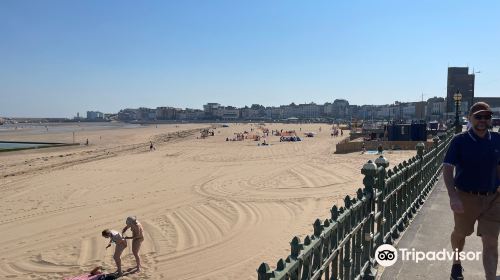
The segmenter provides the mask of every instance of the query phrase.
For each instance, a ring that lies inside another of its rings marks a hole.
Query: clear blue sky
[[[482,73],[476,75],[476,96],[500,96],[500,1],[442,1],[430,0],[408,1],[333,1],[217,0],[147,1],[96,1],[0,0],[0,116],[17,116],[70,117],[88,110],[115,112],[122,108],[169,106],[197,108],[208,102],[218,102],[227,105],[241,106],[254,104],[271,105],[311,102],[322,103],[339,98],[348,99],[351,104],[384,104],[399,101],[414,101],[435,96],[445,96],[447,66],[469,66]]]

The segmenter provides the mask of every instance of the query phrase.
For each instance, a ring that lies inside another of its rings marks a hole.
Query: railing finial
[[[303,244],[301,244],[300,239],[299,237],[295,236],[290,243],[291,247],[291,252],[290,257],[291,255],[292,259],[296,259],[299,256],[300,252],[303,248]]]
[[[336,222],[339,216],[339,211],[337,206],[335,204],[331,209],[331,217],[332,221]]]
[[[318,219],[317,218],[313,224],[314,236],[319,237],[321,234],[323,230],[323,225],[322,225],[320,220]]]
[[[422,157],[424,153],[425,146],[423,142],[419,142],[416,146],[417,151],[417,155],[420,157]]]

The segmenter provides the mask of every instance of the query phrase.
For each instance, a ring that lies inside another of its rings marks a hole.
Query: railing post
[[[398,207],[399,207],[398,199],[401,199],[401,195],[400,191],[396,191],[389,199],[390,203],[391,211],[390,209],[391,215],[391,239],[394,240],[398,238],[399,238],[399,234],[397,225],[399,217],[399,211]],[[402,165],[400,162],[398,165],[393,168],[395,184],[394,184],[392,189],[390,190],[397,188],[401,183],[401,175]]]
[[[417,201],[414,205],[414,209],[412,209],[415,213],[422,204],[423,206],[423,196],[425,192],[425,188],[428,183],[427,172],[428,167],[426,165],[424,161],[424,151],[425,147],[424,143],[421,142],[416,145],[417,153],[417,157],[419,169],[419,179],[418,186]]]
[[[313,252],[309,251],[310,252],[304,255],[302,255],[302,268],[303,270],[301,274],[302,275],[300,279],[303,280],[307,280],[311,279],[312,271],[312,264]],[[309,235],[305,237],[303,245],[305,247],[307,247],[311,245],[311,239]]]
[[[377,271],[374,267],[374,231],[375,219],[374,221],[376,211],[375,204],[375,186],[377,171],[377,165],[370,161],[363,165],[361,172],[364,176],[363,183],[365,187],[365,196],[367,200],[369,220],[364,226],[363,247],[364,254],[363,255],[362,266],[368,262],[368,266],[362,273],[362,279],[369,280],[375,279]],[[379,215],[377,222],[377,228],[380,232],[381,219],[382,215]]]
[[[397,218],[399,222],[397,226],[398,230],[398,234],[404,231],[408,220],[405,214],[407,208],[408,200],[409,199],[407,194],[409,186],[407,173],[408,167],[408,163],[405,159],[402,164],[401,172],[400,177],[401,175],[401,183],[402,185],[398,192],[399,194],[397,203],[398,207],[398,213]]]
[[[331,265],[332,269],[331,276],[331,280],[338,280],[339,278],[339,260],[338,253],[334,258]],[[331,248],[337,248],[339,243],[338,226],[338,224],[337,225],[337,227],[333,230],[331,238]],[[331,210],[331,217],[332,223],[337,223],[338,223],[338,221],[339,213],[338,206],[334,205]]]
[[[345,221],[344,225],[345,235],[349,234],[352,228],[352,219],[353,211],[350,210],[352,203],[351,197],[349,195],[346,195],[345,199],[344,197],[344,206],[346,210],[345,215]]]
[[[313,250],[313,254],[312,271],[314,271],[321,266],[323,259],[323,250],[322,252],[323,246],[323,242],[321,242],[320,246]],[[320,239],[321,234],[323,231],[324,227],[319,219],[315,219],[317,220],[313,223],[313,231],[314,229],[313,238],[316,239]]]
[[[295,236],[290,243],[291,248],[290,259],[297,261],[298,256],[300,255],[300,251],[304,248],[304,245],[300,242],[300,238],[296,236]],[[292,271],[292,275],[291,273],[290,278],[292,280],[299,280],[302,269],[302,263],[296,271]]]
[[[338,207],[335,204],[330,211],[331,213],[331,219],[332,223],[338,223],[339,213]],[[332,235],[331,240],[331,246],[332,248],[336,248],[337,247],[339,243],[338,230],[336,229]]]
[[[437,172],[438,172],[440,168],[441,164],[441,158],[439,158],[441,153],[442,147],[440,147],[440,141],[439,137],[434,137],[433,140],[433,146],[431,155],[430,159],[429,157],[423,161],[423,164],[427,165],[427,166],[425,174],[426,178],[425,177],[426,182],[431,182],[433,183],[428,183],[425,188],[424,191],[425,196],[426,196],[430,193],[431,188],[436,181],[438,177],[433,175]]]
[[[415,168],[415,156],[409,159],[408,173],[409,175],[408,203],[406,209],[405,209],[408,220],[409,222],[413,217],[413,213],[412,209],[416,198],[415,194],[417,190],[418,186],[418,178],[414,177],[418,175],[418,171]]]
[[[343,267],[344,271],[343,279],[351,279],[351,269],[352,265],[351,250],[351,238],[349,238],[346,243],[344,249]]]
[[[326,235],[322,238],[321,242],[322,254],[322,259],[321,264],[322,266],[326,259],[328,259],[332,252],[332,249],[330,241],[332,233],[331,229],[330,231],[326,231]],[[323,271],[324,279],[331,279],[331,275],[330,264],[328,264]],[[330,226],[330,221],[329,219],[325,219],[323,223],[323,229],[331,227]]]
[[[378,170],[376,187],[380,193],[377,199],[377,208],[375,212],[377,214],[378,212],[377,226],[377,230],[380,237],[376,241],[376,247],[380,246],[381,244],[386,243],[392,244],[392,240],[389,235],[389,240],[384,239],[388,231],[389,232],[392,225],[392,221],[394,214],[392,207],[392,201],[391,197],[387,202],[384,202],[388,193],[389,193],[393,190],[387,186],[388,178],[392,177],[393,173],[390,169],[387,173],[386,169],[389,167],[389,161],[385,157],[381,156],[375,160]],[[394,185],[394,178],[391,179],[392,185]],[[374,258],[374,248],[371,256]]]
[[[344,229],[345,233],[344,236],[347,237],[347,241],[344,246],[344,251],[343,266],[344,274],[342,279],[351,279],[352,262],[351,251],[351,242],[352,236],[351,231],[353,227],[352,223],[352,219],[353,211],[351,208],[352,204],[352,200],[348,194],[344,199],[345,214],[344,219]]]
[[[398,214],[397,218],[399,222],[397,227],[399,236],[400,236],[400,233],[404,231],[405,225],[405,218],[404,216],[405,208],[407,201],[406,193],[408,184],[407,183],[407,179],[406,172],[408,163],[405,159],[401,164],[402,166],[400,170],[401,174],[400,173],[401,178],[400,178],[402,186],[399,191],[399,198],[401,198],[397,200],[398,208]]]
[[[395,174],[394,170],[395,167],[392,169],[387,170],[387,179],[385,183],[383,195],[380,201],[387,199],[387,202],[380,206],[383,216],[382,220],[383,238],[382,242],[385,244],[392,244],[392,235],[390,234],[392,225],[392,199],[389,197],[387,197],[387,193],[388,193],[394,188],[392,187],[396,182]],[[385,236],[388,235],[387,240],[386,240]]]

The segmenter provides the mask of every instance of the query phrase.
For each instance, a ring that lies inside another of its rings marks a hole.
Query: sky
[[[342,98],[353,104],[389,104],[395,101],[418,101],[435,96],[446,96],[447,66],[469,66],[476,74],[475,96],[500,96],[500,1],[424,0],[415,1],[301,0],[191,0],[173,1],[87,0],[83,1],[29,0],[0,0],[0,117],[72,117],[92,109],[113,114],[124,108],[171,106],[202,109],[203,104],[213,102],[240,107],[256,103],[266,106],[314,102],[320,104]]]

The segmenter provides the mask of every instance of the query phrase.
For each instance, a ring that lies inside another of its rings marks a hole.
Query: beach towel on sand
[[[93,275],[86,274],[74,277],[64,278],[64,280],[109,280],[118,279],[112,274],[103,274]]]

